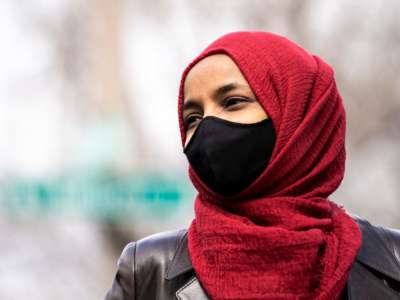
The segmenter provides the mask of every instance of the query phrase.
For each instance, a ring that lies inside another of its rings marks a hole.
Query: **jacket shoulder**
[[[380,226],[375,226],[380,233],[382,237],[386,242],[386,245],[387,243],[389,249],[400,265],[400,230],[392,228]]]
[[[379,225],[372,224],[368,221],[362,218],[353,215],[353,219],[354,218],[358,224],[363,234],[363,237],[370,236],[371,231],[375,233],[379,237],[383,243],[400,265],[400,230],[392,228]]]
[[[126,245],[122,251],[117,263],[117,270],[111,287],[106,295],[105,300],[139,299],[143,299],[141,293],[143,292],[150,293],[146,288],[151,286],[152,279],[161,278],[158,276],[164,276],[169,262],[171,261],[179,242],[187,231],[186,229],[179,229],[156,233],[145,237],[136,241],[131,242]]]
[[[165,231],[150,235],[136,241],[136,258],[142,260],[145,262],[152,259],[154,257],[167,256],[174,253],[177,247],[179,242],[182,238],[186,231],[186,229],[179,229],[175,230]]]
[[[136,241],[135,262],[135,269],[138,275],[145,270],[146,274],[151,274],[160,278],[165,276],[168,267],[186,231],[185,229],[179,229],[177,230],[173,230],[156,233]],[[138,280],[144,276],[137,276]]]
[[[395,293],[398,298],[400,291],[400,230],[373,224],[362,218],[352,216],[358,224],[362,234],[362,243],[358,253],[356,261],[350,273],[350,278],[353,278],[352,283],[353,288],[357,286],[364,286],[359,291],[363,290],[365,294],[370,296],[373,291],[371,287],[385,287],[385,291],[389,294]],[[370,286],[366,288],[362,283],[370,279]],[[388,300],[393,298],[384,298]]]

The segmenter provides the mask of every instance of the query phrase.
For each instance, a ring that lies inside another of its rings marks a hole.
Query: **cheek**
[[[186,138],[184,144],[184,149],[190,140],[194,132],[194,129],[192,129],[186,132]]]
[[[256,114],[260,120],[264,119],[269,116],[268,115],[262,106],[259,102],[255,102],[257,103],[254,103],[254,114]]]

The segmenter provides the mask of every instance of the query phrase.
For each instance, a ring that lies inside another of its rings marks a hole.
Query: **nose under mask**
[[[267,118],[261,121],[249,124],[233,122],[213,116],[206,116],[199,124],[189,142],[186,146],[183,151],[187,157],[193,169],[203,182],[214,191],[225,196],[231,196],[240,192],[250,185],[266,168],[271,156],[275,142],[275,133],[271,119]]]

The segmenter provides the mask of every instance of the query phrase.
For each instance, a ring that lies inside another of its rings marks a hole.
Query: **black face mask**
[[[259,122],[247,124],[233,122],[213,116],[207,116],[201,121],[191,139],[183,151],[186,155],[191,165],[203,182],[216,192],[225,196],[231,196],[243,190],[253,182],[265,169],[270,159],[275,142],[275,132],[270,117]]]

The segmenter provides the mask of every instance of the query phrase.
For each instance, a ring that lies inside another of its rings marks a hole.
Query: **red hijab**
[[[187,66],[183,73],[180,86],[178,108],[180,132],[183,146],[186,138],[182,119],[183,85],[187,74],[194,65],[204,57],[218,53],[226,54],[236,63],[273,123],[276,133],[276,141],[270,162],[262,174],[245,190],[233,197],[225,197],[216,193],[206,186],[189,164],[189,176],[198,192],[195,201],[195,218],[188,229],[188,245],[191,261],[198,279],[211,299],[339,299],[347,280],[348,274],[361,242],[361,236],[357,225],[347,213],[328,199],[329,195],[336,190],[343,178],[345,162],[345,113],[331,67],[320,58],[309,53],[293,42],[281,36],[264,32],[236,32],[222,36],[211,44]]]

